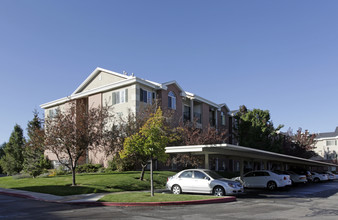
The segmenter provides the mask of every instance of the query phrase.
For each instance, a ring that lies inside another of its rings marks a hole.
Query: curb
[[[102,206],[122,206],[126,207],[133,206],[160,206],[181,205],[193,205],[204,204],[223,203],[232,202],[236,201],[236,197],[232,196],[228,196],[224,197],[215,199],[197,200],[189,201],[183,201],[163,202],[136,202],[126,203],[120,202],[122,203],[108,202],[66,202],[64,203],[71,204],[85,205]]]
[[[120,202],[122,203],[108,202],[76,202],[68,201],[64,202],[60,201],[56,201],[46,200],[28,195],[23,194],[15,193],[0,191],[0,194],[10,196],[41,201],[45,202],[49,202],[63,204],[81,205],[92,206],[118,206],[122,207],[139,206],[160,206],[181,205],[193,205],[204,204],[223,203],[232,202],[236,201],[236,197],[232,196],[227,196],[220,198],[212,199],[200,200],[184,201],[162,202],[138,202],[126,203]]]

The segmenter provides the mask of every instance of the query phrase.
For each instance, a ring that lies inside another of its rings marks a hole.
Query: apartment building
[[[338,128],[337,126],[334,132],[317,133],[316,138],[315,137],[316,143],[314,151],[321,157],[320,160],[330,161],[337,162],[338,148],[338,143],[337,145],[338,137]]]
[[[142,110],[142,106],[159,101],[162,109],[168,109],[173,110],[178,121],[196,121],[198,126],[203,129],[209,125],[218,129],[224,129],[231,130],[229,118],[229,109],[226,104],[217,104],[193,93],[185,91],[176,81],[172,81],[164,83],[158,83],[139,78],[133,75],[123,74],[100,68],[96,68],[80,85],[72,94],[66,97],[43,104],[39,107],[44,108],[46,117],[55,115],[57,109],[62,109],[67,108],[67,103],[74,100],[83,100],[86,104],[86,108],[105,106],[112,106],[113,111],[122,117],[131,112],[135,113]],[[87,159],[93,163],[102,163],[106,164],[107,159],[101,154],[89,154]],[[52,155],[48,155],[51,160],[57,160]]]

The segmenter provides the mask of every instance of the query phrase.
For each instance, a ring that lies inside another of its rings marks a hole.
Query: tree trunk
[[[152,198],[154,195],[154,191],[153,178],[153,158],[151,158],[150,162],[151,160],[150,167],[150,172],[151,186],[151,194]]]
[[[75,167],[72,167],[72,186],[76,186],[75,172]]]
[[[140,179],[142,182],[144,178],[144,175],[147,164],[141,164],[142,168]]]

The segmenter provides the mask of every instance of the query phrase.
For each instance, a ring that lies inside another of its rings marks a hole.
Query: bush
[[[129,171],[134,170],[135,166],[135,161],[131,159],[128,158],[122,159],[118,157],[115,157],[114,159],[108,162],[108,166],[106,170],[106,172],[119,171]]]
[[[21,179],[28,178],[32,178],[32,176],[30,176],[30,175],[26,173],[24,173],[20,174],[22,173],[18,174],[12,176],[14,180],[15,179]]]
[[[99,171],[99,169],[103,167],[101,164],[82,164],[84,165],[79,165],[76,170],[77,173],[95,173]]]

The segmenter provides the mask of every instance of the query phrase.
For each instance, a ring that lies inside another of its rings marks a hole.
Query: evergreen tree
[[[6,145],[6,142],[4,142],[0,147],[0,160],[5,154],[4,149]],[[3,172],[3,170],[0,163],[0,174],[4,173]]]
[[[23,160],[24,162],[23,153],[25,142],[25,141],[22,128],[18,125],[16,124],[8,142],[5,147],[4,150],[5,155],[1,158],[0,163],[4,173],[8,175],[12,175],[20,172],[23,168]]]
[[[46,169],[51,168],[51,164],[49,160],[44,157],[44,131],[42,127],[42,121],[39,117],[38,113],[36,110],[33,112],[34,116],[32,120],[28,122],[27,127],[28,141],[27,141],[25,149],[23,153],[24,158],[24,162],[23,167],[24,171],[35,177],[39,175]]]

